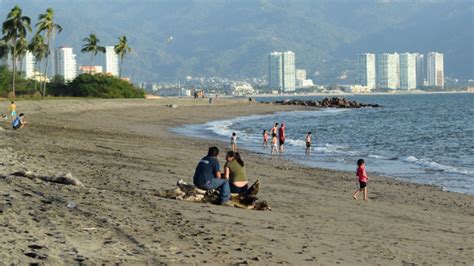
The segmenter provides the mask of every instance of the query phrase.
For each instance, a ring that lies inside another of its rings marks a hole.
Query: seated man
[[[21,112],[17,118],[15,118],[15,119],[12,123],[13,130],[14,129],[16,130],[21,128],[28,122],[24,121],[24,114],[22,113]]]
[[[195,186],[203,190],[218,189],[220,196],[219,200],[221,205],[229,205],[230,193],[230,189],[228,180],[221,178],[220,165],[217,157],[219,153],[219,149],[216,147],[210,147],[208,151],[208,155],[202,158],[199,162],[196,168],[193,180]]]

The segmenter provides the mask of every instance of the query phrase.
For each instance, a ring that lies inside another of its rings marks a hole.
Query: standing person
[[[209,104],[212,104],[212,97],[210,97],[209,100]]]
[[[278,154],[279,152],[278,147],[278,143],[277,134],[275,133],[272,134],[271,149],[271,153],[272,155],[275,151],[275,154]]]
[[[306,136],[305,143],[306,141],[306,154],[309,155],[311,154],[311,131],[309,131]]]
[[[217,189],[219,192],[219,204],[224,205],[232,205],[230,201],[230,189],[228,180],[221,178],[220,165],[217,157],[219,153],[219,149],[216,147],[210,147],[207,156],[203,157],[199,162],[196,168],[193,180],[194,185],[199,188],[204,190]]]
[[[264,128],[263,133],[263,142],[262,146],[263,148],[267,148],[268,146],[268,137],[269,137],[267,132]]]
[[[286,136],[285,137],[285,132],[286,126],[285,128],[285,123],[282,123],[278,131],[279,133],[279,152],[282,153],[284,152],[284,147]]]
[[[353,193],[352,197],[353,197],[356,201],[360,192],[363,192],[364,196],[364,199],[367,203],[368,199],[368,190],[367,186],[368,178],[365,168],[365,163],[363,159],[359,159],[357,162],[358,167],[356,173],[359,182],[360,188]]]
[[[245,169],[243,160],[238,152],[229,151],[226,156],[226,162],[224,166],[224,178],[229,180],[229,184],[231,193],[236,193],[240,194],[244,192],[248,189],[248,182]]]
[[[277,134],[278,130],[278,125],[280,124],[276,123],[275,123],[273,127],[270,131],[270,134],[274,135],[272,134]]]
[[[230,143],[232,151],[235,152],[237,151],[237,137],[235,132],[232,133],[232,134]]]
[[[14,101],[11,101],[11,105],[10,103],[9,108],[11,112],[11,116],[12,122],[17,116],[16,109],[17,107]]]
[[[25,127],[23,126],[27,123],[24,119],[24,114],[22,113],[20,113],[18,117],[17,116],[13,122],[12,121],[12,126],[14,130],[15,130]]]

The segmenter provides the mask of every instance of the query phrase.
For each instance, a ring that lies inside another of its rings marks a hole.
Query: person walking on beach
[[[285,128],[285,123],[282,123],[278,131],[279,133],[279,152],[282,153],[284,152],[284,147],[286,136],[285,137],[285,132],[286,126]]]
[[[356,201],[360,192],[363,192],[364,196],[364,199],[367,203],[368,199],[368,190],[367,186],[368,178],[365,168],[365,163],[363,159],[359,159],[357,162],[358,167],[356,173],[356,174],[358,178],[360,188],[353,193],[352,197],[353,197]]]
[[[272,134],[271,149],[271,154],[273,155],[274,153],[277,154],[279,153],[278,147],[278,143],[277,134],[275,133]]]
[[[237,151],[237,137],[235,132],[232,133],[232,134],[230,143],[232,151],[235,152]]]
[[[306,154],[309,155],[311,154],[311,131],[309,131],[306,136],[305,143],[306,141]]]
[[[262,146],[263,148],[267,148],[268,146],[268,137],[269,137],[267,132],[264,128],[263,133],[263,142]]]
[[[17,107],[14,101],[11,101],[11,104],[9,105],[9,109],[11,112],[11,116],[12,122],[17,116],[16,109]]]
[[[196,168],[193,180],[194,185],[199,188],[205,190],[217,189],[219,192],[219,205],[232,205],[229,200],[230,200],[230,193],[229,180],[221,178],[221,173],[220,166],[219,162],[217,158],[219,153],[219,149],[214,146],[209,148],[207,156],[203,157],[199,162]]]
[[[25,127],[23,126],[27,123],[24,119],[24,114],[22,113],[20,113],[18,117],[17,116],[13,122],[12,121],[12,126],[14,130],[15,130]]]

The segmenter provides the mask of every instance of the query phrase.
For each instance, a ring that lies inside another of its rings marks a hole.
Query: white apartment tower
[[[417,83],[417,54],[407,53],[403,53],[399,55],[400,63],[400,89],[403,90],[411,90],[416,89]]]
[[[77,69],[76,56],[73,52],[73,47],[60,47],[56,49],[55,64],[55,75],[59,75],[63,77],[65,81],[70,81],[74,79],[77,75]]]
[[[282,58],[283,58],[282,62],[283,68],[283,92],[286,92],[295,91],[296,83],[296,75],[295,60],[295,56],[294,52],[290,51],[287,51],[282,53]]]
[[[384,53],[379,56],[378,63],[377,73],[378,83],[378,88],[395,90],[399,89],[400,85],[400,68],[399,53]]]
[[[359,54],[358,65],[359,63],[359,83],[360,85],[368,87],[370,90],[374,90],[376,86],[376,67],[375,54],[367,53],[363,53],[365,54]]]
[[[417,87],[419,87],[424,86],[424,85],[426,78],[426,67],[425,58],[423,54],[416,53],[416,77]]]
[[[104,63],[105,70],[104,72],[105,74],[109,74],[115,76],[119,76],[119,72],[118,55],[116,54],[113,46],[106,46],[105,48],[106,50],[104,58],[105,62]]]
[[[280,52],[274,52],[269,55],[269,86],[271,89],[275,89],[282,90],[283,86],[283,77],[282,73],[283,73],[282,57],[282,53]]]
[[[272,89],[276,89],[280,90],[284,92],[294,91],[296,86],[296,81],[295,54],[289,50],[285,52],[274,52],[269,55],[269,87]]]
[[[428,84],[429,86],[444,87],[444,57],[442,53],[433,52],[429,52],[431,53],[428,53],[426,58],[427,66],[427,78]]]
[[[33,55],[30,51],[27,51],[25,55],[23,56],[21,64],[21,70],[24,74],[26,79],[33,78],[34,76],[35,69],[36,63],[36,61]]]

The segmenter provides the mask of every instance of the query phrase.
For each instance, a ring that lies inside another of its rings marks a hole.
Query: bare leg
[[[365,187],[363,192],[364,194],[364,199],[367,203],[368,199],[368,189],[369,188]]]
[[[358,195],[361,191],[362,190],[358,189],[353,193],[352,197],[356,200],[357,200]]]

